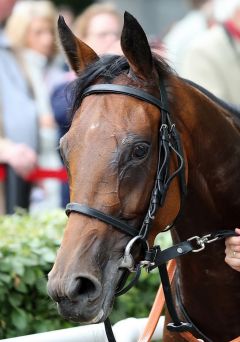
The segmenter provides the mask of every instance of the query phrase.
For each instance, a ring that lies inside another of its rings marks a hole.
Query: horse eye
[[[135,159],[142,159],[147,155],[149,150],[149,146],[145,143],[146,144],[140,143],[142,144],[139,144],[135,146],[134,147],[132,153],[132,158]]]

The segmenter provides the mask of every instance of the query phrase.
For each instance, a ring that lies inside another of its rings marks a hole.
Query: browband
[[[67,204],[66,209],[66,213],[68,217],[71,212],[73,212],[80,213],[90,217],[92,217],[102,221],[115,227],[129,235],[133,236],[134,237],[138,235],[139,234],[138,230],[127,224],[123,221],[112,216],[108,214],[104,214],[104,213],[98,210],[89,207],[83,204],[79,204],[74,202],[72,203]]]
[[[87,96],[94,94],[101,94],[105,93],[118,94],[122,94],[131,96],[136,98],[150,103],[165,111],[169,111],[167,109],[161,100],[142,90],[138,88],[134,88],[129,86],[118,85],[114,84],[95,84],[97,85],[90,86],[86,88],[82,95],[82,99]]]

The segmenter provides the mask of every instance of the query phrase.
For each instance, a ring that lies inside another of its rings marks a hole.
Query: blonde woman
[[[87,44],[94,49],[96,53],[100,55],[102,54],[111,52],[116,53],[121,53],[119,41],[120,35],[122,28],[123,22],[122,17],[112,4],[105,3],[103,4],[94,4],[90,6],[77,17],[74,22],[73,26],[73,30],[77,37],[84,41]]]
[[[53,4],[49,1],[31,1],[25,0],[17,3],[6,25],[6,33],[13,47],[19,50],[19,59],[24,69],[37,106],[40,129],[40,151],[38,163],[41,167],[48,168],[57,168],[61,165],[57,149],[57,130],[50,103],[50,94],[53,88],[62,78],[63,72],[57,62],[55,40],[56,42],[56,35],[55,31],[57,14]],[[58,206],[60,202],[59,198],[60,184],[54,180],[47,180],[41,183],[41,191],[39,187],[34,193],[37,197],[36,209],[44,208],[52,208]],[[35,209],[35,203],[33,203],[33,209]]]

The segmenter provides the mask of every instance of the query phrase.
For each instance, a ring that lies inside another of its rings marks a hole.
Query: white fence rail
[[[100,324],[89,325],[72,328],[58,330],[47,332],[12,338],[2,340],[5,342],[107,342],[107,338],[105,333],[104,324],[102,323]],[[136,342],[143,332],[144,329],[147,322],[147,318],[130,318],[120,321],[113,326],[113,331],[117,342]],[[159,341],[162,337],[164,318],[162,315],[151,341]]]

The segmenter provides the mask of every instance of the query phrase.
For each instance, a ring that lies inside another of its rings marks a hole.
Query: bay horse
[[[53,267],[49,274],[48,287],[49,294],[58,305],[59,311],[65,318],[78,322],[92,323],[103,322],[108,316],[113,305],[116,291],[130,263],[138,264],[144,250],[153,245],[155,236],[174,221],[172,236],[175,243],[191,238],[199,244],[198,236],[204,236],[221,229],[233,229],[240,223],[240,184],[239,180],[240,160],[240,145],[239,118],[229,106],[199,87],[177,76],[162,58],[152,53],[143,29],[134,17],[125,12],[121,41],[123,56],[112,55],[99,57],[93,50],[74,35],[60,16],[59,23],[60,39],[71,66],[78,76],[74,84],[73,95],[72,122],[69,131],[60,141],[60,149],[68,171],[71,203],[67,206],[68,220],[62,242]],[[174,301],[177,313],[182,320],[186,320],[186,313],[194,324],[194,335],[207,341],[226,342],[240,335],[240,275],[224,263],[224,240],[207,245],[204,250],[204,241],[200,239],[201,252],[188,254],[177,258],[177,271],[173,287]],[[185,340],[175,332],[165,330],[164,342]],[[131,251],[125,264],[123,260],[127,247]]]

